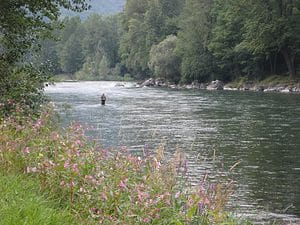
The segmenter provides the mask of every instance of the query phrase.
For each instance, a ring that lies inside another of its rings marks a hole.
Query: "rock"
[[[207,87],[207,90],[222,90],[224,89],[224,85],[223,82],[222,82],[218,80],[214,80],[216,81],[212,81]]]
[[[225,85],[223,89],[226,90],[230,91],[234,91],[238,90],[238,88],[234,88],[226,86],[225,88]]]
[[[151,78],[147,80],[140,85],[142,87],[156,86],[155,85],[155,80],[152,78]]]
[[[291,89],[293,91],[291,92],[300,93],[300,87],[295,87]]]
[[[265,87],[261,85],[255,85],[251,90],[255,91],[262,92],[264,91]]]
[[[177,89],[177,85],[173,84],[168,86],[172,89]]]
[[[273,92],[278,92],[278,89],[274,87],[269,87],[263,90],[265,91],[262,91],[266,93]]]
[[[281,93],[289,93],[293,91],[289,88],[286,88],[279,91]]]
[[[155,78],[154,84],[155,82],[155,86],[162,87],[166,87],[167,86],[164,79],[160,78],[156,79]]]

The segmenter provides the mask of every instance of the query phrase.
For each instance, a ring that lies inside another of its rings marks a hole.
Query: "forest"
[[[55,31],[56,40],[41,41],[42,51],[37,64],[44,63],[51,65],[52,71],[56,74],[69,74],[73,79],[90,80],[115,80],[132,78],[138,80],[146,79],[150,77],[159,78],[175,83],[207,82],[218,79],[227,82],[243,77],[249,80],[260,80],[272,75],[279,75],[295,79],[300,72],[300,0],[272,0],[268,1],[250,0],[185,0],[127,0],[123,11],[118,14],[105,17],[94,13],[84,20],[74,17],[63,19],[64,29]]]
[[[54,74],[68,79],[85,80],[144,80],[150,78],[160,78],[171,83],[189,84],[195,81],[202,83],[209,82],[217,79],[226,82],[242,79],[249,80],[262,80],[270,76],[275,75],[298,82],[300,70],[300,0],[185,0],[127,0],[121,13],[106,16],[93,14],[83,20],[79,17],[62,17],[61,8],[81,12],[91,8],[87,0],[74,1],[60,0],[34,2],[13,1],[3,0],[0,5],[0,102],[5,111],[9,110],[8,101],[13,98],[15,102],[20,102],[31,109],[38,108],[43,98],[43,84]]]

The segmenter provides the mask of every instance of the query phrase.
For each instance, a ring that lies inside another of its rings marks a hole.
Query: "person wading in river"
[[[105,105],[106,97],[104,93],[101,95],[101,105]]]

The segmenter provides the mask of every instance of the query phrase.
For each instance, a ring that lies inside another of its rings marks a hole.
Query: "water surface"
[[[179,91],[162,89],[146,88],[135,88],[133,83],[126,83],[125,87],[115,86],[116,82],[84,82],[62,83],[47,87],[46,92],[56,104],[62,116],[64,124],[77,120],[89,128],[88,135],[98,141],[104,147],[109,147],[125,145],[133,152],[140,155],[146,144],[152,150],[162,144],[166,146],[166,154],[170,155],[177,150],[183,151],[189,160],[190,173],[193,184],[206,173],[214,177],[217,171],[224,174],[237,162],[241,163],[229,174],[236,180],[238,187],[229,207],[234,209],[238,216],[251,219],[259,224],[263,224],[272,219],[288,222],[292,224],[300,224],[300,95],[284,94],[272,93],[274,94],[246,92],[183,90]],[[100,97],[103,92],[107,95],[107,103],[104,107],[100,105]]]

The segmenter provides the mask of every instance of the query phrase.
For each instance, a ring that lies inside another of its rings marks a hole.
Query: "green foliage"
[[[201,82],[205,82],[209,80],[214,75],[215,71],[214,67],[212,54],[208,50],[208,42],[211,35],[211,31],[212,21],[210,13],[212,5],[212,1],[204,1],[188,0],[181,16],[181,19],[179,23],[180,29],[178,36],[178,41],[177,50],[180,55],[182,59],[181,70],[182,77],[181,78],[184,83],[189,83],[193,81],[197,80]]]
[[[54,199],[50,199],[46,194],[41,192],[39,184],[39,180],[25,175],[20,175],[4,174],[4,171],[0,171],[0,224],[11,225],[21,225],[25,224],[32,225],[42,224],[47,225],[74,225],[76,222],[75,218],[67,208],[61,208]]]
[[[37,2],[31,1],[26,2],[19,0],[13,1],[5,0],[1,2],[0,12],[1,16],[0,18],[1,32],[1,61],[5,61],[11,64],[18,61],[21,56],[29,49],[31,45],[42,37],[49,35],[53,25],[52,22],[58,20],[60,7],[64,7],[73,10],[79,11],[87,8],[88,6],[84,0],[69,1],[65,0],[54,0],[50,1],[46,0],[42,0]]]
[[[163,146],[157,149],[156,154],[152,154],[147,147],[143,150],[144,156],[140,157],[133,155],[124,148],[107,150],[95,145],[90,144],[84,134],[83,128],[77,123],[72,124],[68,129],[60,133],[55,128],[52,116],[52,108],[47,108],[36,120],[20,115],[16,117],[10,117],[0,121],[0,169],[7,172],[24,173],[38,180],[41,188],[54,197],[58,203],[70,208],[79,221],[86,221],[82,224],[178,224],[229,224],[238,224],[224,210],[224,206],[232,192],[233,187],[230,183],[218,184],[210,184],[204,181],[199,186],[192,190],[188,190],[179,183],[187,183],[187,166],[181,153],[176,153],[173,159],[169,160],[163,157]],[[179,182],[180,177],[185,182]]]
[[[63,20],[64,28],[60,31],[56,31],[58,41],[53,45],[50,43],[42,45],[42,55],[48,56],[51,55],[51,58],[44,59],[44,62],[48,62],[52,65],[56,65],[59,67],[56,70],[57,73],[63,73],[67,74],[74,79],[74,73],[77,79],[84,80],[97,80],[102,79],[111,80],[116,78],[120,79],[121,72],[117,66],[120,60],[118,55],[120,30],[118,22],[119,16],[115,16],[103,17],[97,14],[93,14],[84,21],[83,21],[78,17],[66,18]],[[105,57],[107,72],[105,78],[100,72],[99,67],[103,58]]]
[[[177,19],[183,7],[183,1],[159,0],[144,1],[136,0],[128,0],[126,3],[124,12],[122,15],[123,34],[121,38],[120,49],[120,54],[122,62],[133,74],[137,74],[139,79],[145,78],[151,74],[148,65],[150,58],[149,54],[152,46],[157,44],[164,40],[168,35],[175,34],[178,32]]]
[[[0,116],[9,115],[13,110],[15,103],[19,103],[18,106],[26,109],[29,113],[38,109],[40,104],[44,100],[41,92],[43,88],[43,84],[46,80],[44,65],[37,65],[33,62],[34,48],[40,40],[51,36],[51,31],[57,26],[56,22],[60,14],[59,12],[62,7],[73,10],[78,11],[84,10],[88,7],[84,0],[58,0],[24,1],[18,0],[12,1],[8,0],[4,0],[0,2],[0,82]]]
[[[177,37],[173,35],[170,35],[164,40],[158,44],[152,46],[150,53],[149,67],[157,78],[163,78],[166,80],[172,81],[173,82],[178,83],[180,79],[180,56],[179,58],[175,51],[176,47]]]
[[[43,81],[47,80],[49,75],[48,71],[44,68],[36,68],[28,65],[23,67],[13,68],[8,68],[2,73],[3,77],[0,77],[0,114],[0,118],[4,116],[8,116],[14,113],[20,109],[28,114],[35,114],[39,112],[41,106],[46,100],[44,96],[42,91],[44,86]]]

